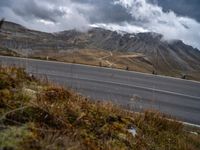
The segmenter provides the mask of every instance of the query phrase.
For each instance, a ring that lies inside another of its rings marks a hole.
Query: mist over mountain
[[[81,31],[85,31],[89,29],[91,25],[96,26],[102,25],[107,28],[115,30],[119,29],[126,32],[132,33],[145,31],[146,32],[154,32],[162,34],[166,40],[180,39],[185,43],[194,47],[200,49],[199,38],[200,40],[200,32],[199,30],[200,26],[199,1],[195,0],[185,1],[187,0],[177,0],[175,1],[167,0],[99,0],[101,1],[93,0],[22,0],[0,0],[0,18],[4,18],[9,21],[14,22],[35,30],[47,32],[52,32],[50,33],[66,30],[70,30],[75,29]]]

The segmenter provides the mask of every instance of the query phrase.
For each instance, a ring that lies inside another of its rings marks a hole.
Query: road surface
[[[126,108],[134,110],[149,109],[155,109],[172,116],[182,121],[200,125],[200,82],[190,81],[166,77],[152,75],[134,72],[124,71],[115,69],[111,69],[82,65],[70,64],[58,62],[46,61],[29,59],[19,58],[0,56],[0,60],[1,64],[8,65],[16,65],[22,67],[26,67],[27,71],[38,76],[43,77],[47,77],[49,80],[54,82],[63,86],[71,87],[76,90],[80,93],[91,98],[91,99],[100,100],[111,101]]]

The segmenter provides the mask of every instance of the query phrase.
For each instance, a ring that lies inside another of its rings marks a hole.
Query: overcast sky
[[[0,17],[13,22],[21,24],[29,28],[49,32],[55,32],[64,30],[75,29],[85,31],[92,26],[98,26],[113,30],[120,30],[130,32],[155,32],[163,34],[166,40],[181,39],[187,44],[191,45],[200,49],[200,0],[0,0]]]

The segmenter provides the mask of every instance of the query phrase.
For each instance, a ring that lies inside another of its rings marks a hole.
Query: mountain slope
[[[42,52],[43,54],[51,52],[57,53],[61,51],[67,51],[87,49],[103,50],[125,52],[131,52],[142,53],[145,57],[148,62],[153,66],[154,70],[160,74],[176,76],[179,76],[187,74],[191,74],[197,77],[200,73],[200,51],[189,46],[178,40],[171,42],[164,41],[162,35],[155,33],[124,34],[120,34],[116,32],[111,31],[99,28],[93,28],[85,33],[79,32],[74,30],[66,31],[61,32],[52,34],[50,33],[46,33],[30,30],[20,25],[9,22],[6,21],[0,34],[0,48],[7,48],[21,54],[26,54],[33,55]]]
[[[141,33],[133,35],[129,34],[121,35],[116,32],[106,31],[101,30],[100,33],[98,29],[94,30],[90,32],[93,36],[91,38],[91,42],[90,42],[92,46],[104,49],[111,50],[129,51],[142,53],[150,59],[154,65],[159,70],[163,68],[163,66],[165,66],[164,70],[176,69],[184,71],[191,71],[200,70],[200,52],[196,49],[195,49],[190,46],[186,45],[182,42],[180,41],[176,41],[172,43],[167,42],[162,40],[162,36],[158,34],[154,33]]]

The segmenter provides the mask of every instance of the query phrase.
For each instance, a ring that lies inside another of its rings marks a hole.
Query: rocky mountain
[[[90,38],[89,42],[91,47],[96,47],[102,49],[110,50],[115,51],[127,51],[143,53],[146,57],[148,57],[157,69],[164,71],[175,70],[181,70],[186,72],[188,71],[192,71],[196,70],[200,71],[200,51],[192,47],[185,44],[181,41],[179,40],[171,42],[164,41],[162,35],[155,33],[148,33],[130,34],[126,34],[122,35],[115,32],[110,31],[106,31],[102,29],[94,29],[88,32]]]
[[[28,29],[20,25],[13,23],[9,22],[5,22],[0,33],[0,47],[9,49],[22,54],[27,53],[30,55],[42,51],[42,52],[49,51],[65,51],[77,49],[90,49],[114,51],[127,52],[135,52],[144,54],[149,60],[157,71],[162,73],[167,74],[172,72],[180,74],[187,74],[192,72],[199,73],[200,71],[200,51],[190,46],[183,43],[182,41],[178,40],[171,42],[164,41],[162,35],[155,33],[146,33],[130,34],[126,33],[120,34],[120,33],[107,30],[99,28],[93,28],[88,31],[84,33],[73,30],[56,33],[48,33],[40,32]]]

